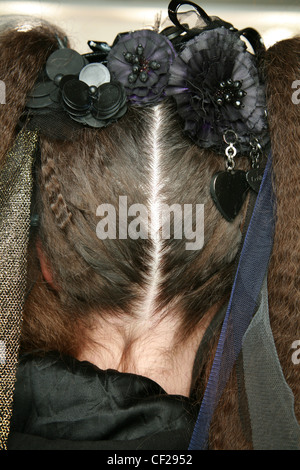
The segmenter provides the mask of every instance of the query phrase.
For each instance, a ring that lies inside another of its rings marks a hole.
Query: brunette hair
[[[199,148],[183,135],[182,126],[172,100],[167,100],[154,107],[141,109],[132,107],[121,120],[102,130],[81,129],[74,140],[64,142],[42,135],[40,142],[41,158],[36,168],[36,189],[34,210],[40,215],[40,228],[32,234],[29,257],[28,285],[29,291],[25,307],[22,332],[22,346],[24,350],[57,350],[62,353],[75,355],[80,348],[80,325],[96,305],[99,315],[134,315],[141,309],[148,314],[177,312],[183,322],[178,341],[183,341],[213,305],[227,302],[231,290],[236,260],[242,237],[241,228],[245,215],[246,206],[232,223],[227,222],[217,210],[210,196],[211,175],[224,168],[224,159],[209,150]],[[290,348],[295,334],[295,323],[299,330],[299,232],[300,210],[298,186],[300,143],[299,109],[291,102],[291,83],[300,77],[298,55],[300,39],[294,38],[279,43],[268,50],[265,59],[268,105],[273,155],[274,182],[277,201],[277,215],[275,239],[269,274],[270,314],[275,341],[286,378],[297,399],[299,395],[299,370],[292,364]],[[150,209],[161,204],[205,204],[205,241],[202,250],[186,251],[185,240],[159,240],[154,237],[135,240],[99,240],[96,233],[98,205],[106,202],[118,208],[118,197],[127,195],[128,205],[139,203]],[[6,105],[1,108],[2,160],[15,137],[19,117],[25,106],[26,97],[51,52],[58,47],[56,35],[62,39],[66,35],[52,25],[38,24],[28,31],[12,27],[2,31],[0,39],[1,46],[0,77],[7,85]],[[245,435],[239,419],[236,377],[234,372],[219,405],[211,428],[210,449],[250,448],[251,439]],[[55,292],[43,281],[35,249],[35,236],[40,239],[59,289]],[[207,380],[219,331],[215,331],[202,377]],[[239,168],[247,168],[247,158],[239,158]],[[299,402],[295,412],[299,420]]]

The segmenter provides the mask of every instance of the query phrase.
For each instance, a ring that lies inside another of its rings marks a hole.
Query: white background
[[[72,46],[81,53],[89,52],[87,40],[102,40],[111,44],[117,33],[138,29],[153,25],[156,13],[162,12],[163,17],[167,17],[167,9],[169,1],[115,0],[106,1],[100,0],[76,1],[47,1],[14,1],[0,2],[0,14],[27,14],[52,21],[62,28],[68,35]],[[300,33],[300,2],[295,0],[285,1],[276,0],[259,2],[251,0],[237,0],[230,2],[219,0],[220,3],[195,1],[211,16],[217,16],[231,23],[239,29],[251,26],[258,30],[263,37],[266,46],[270,46],[278,40]]]

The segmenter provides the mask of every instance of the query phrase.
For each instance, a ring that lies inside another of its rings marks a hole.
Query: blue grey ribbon
[[[279,361],[269,320],[267,278],[265,278],[262,289],[260,306],[251,323],[244,337],[242,349],[243,353],[244,377],[251,423],[253,449],[258,450],[300,450],[300,428],[294,412],[294,396],[286,381]]]
[[[271,252],[273,244],[275,203],[272,186],[272,155],[270,152],[259,192],[243,245],[228,306],[214,360],[197,420],[190,443],[189,450],[197,450],[206,449],[208,445],[209,429],[214,412],[226,385],[235,362],[242,348],[243,337],[258,307],[263,282],[267,272]]]

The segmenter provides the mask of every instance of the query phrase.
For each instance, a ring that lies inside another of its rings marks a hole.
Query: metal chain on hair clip
[[[250,140],[250,145],[251,149],[250,153],[250,157],[252,161],[252,169],[246,173],[246,178],[248,183],[252,190],[258,193],[259,191],[263,176],[263,170],[261,167],[261,159],[263,155],[263,151],[262,147],[260,143],[256,137],[252,137]]]
[[[234,159],[237,153],[237,150],[235,146],[234,146],[238,140],[238,138],[236,134],[233,130],[229,129],[228,131],[227,129],[223,135],[223,138],[224,142],[228,145],[226,149],[225,150],[225,154],[227,158],[226,165],[226,170],[229,171],[233,171],[235,167],[235,163]],[[229,133],[233,134],[233,140],[229,140]]]
[[[252,168],[254,169],[258,169],[260,166],[260,159],[262,155],[262,147],[257,138],[253,137],[252,137],[250,141],[251,150],[250,155],[250,156],[252,160]]]

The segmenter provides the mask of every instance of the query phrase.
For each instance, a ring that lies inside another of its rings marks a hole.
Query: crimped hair
[[[242,238],[241,227],[245,217],[246,204],[233,223],[226,222],[213,204],[209,191],[212,175],[224,168],[224,159],[208,150],[198,148],[183,134],[181,123],[172,100],[167,100],[152,108],[139,109],[131,107],[121,120],[102,130],[81,129],[72,141],[62,142],[42,135],[40,144],[41,158],[36,167],[35,211],[40,215],[40,228],[32,234],[29,255],[28,295],[25,307],[22,334],[22,346],[25,351],[39,349],[44,351],[57,350],[62,353],[76,355],[81,346],[81,324],[88,320],[90,311],[96,308],[100,316],[154,316],[159,312],[165,316],[175,314],[181,319],[179,342],[187,338],[209,309],[228,300],[233,280],[236,259]],[[274,182],[277,201],[277,215],[275,239],[269,274],[270,314],[276,344],[285,376],[296,397],[296,414],[299,420],[299,371],[291,361],[290,343],[299,336],[299,237],[300,205],[298,188],[300,144],[299,110],[291,101],[291,83],[299,77],[299,38],[279,42],[266,53],[265,62],[268,105],[274,164]],[[1,32],[0,73],[7,86],[7,105],[1,108],[2,159],[15,138],[17,123],[25,105],[26,97],[51,52],[57,48],[57,34],[62,40],[64,33],[49,24],[40,24],[25,32],[14,27]],[[100,240],[97,236],[97,207],[105,202],[118,208],[119,196],[127,196],[129,206],[135,203],[143,204],[155,216],[151,218],[152,234],[160,227],[155,211],[163,204],[205,204],[205,241],[202,250],[186,251],[184,238],[163,240],[155,236],[137,239]],[[233,373],[216,412],[211,429],[210,449],[234,449],[251,448],[251,438],[245,434],[239,419],[236,377]],[[53,291],[43,280],[36,253],[35,243],[36,237],[40,239],[59,289]],[[216,330],[201,378],[207,381],[219,334]],[[248,160],[240,157],[239,168],[247,168]]]

